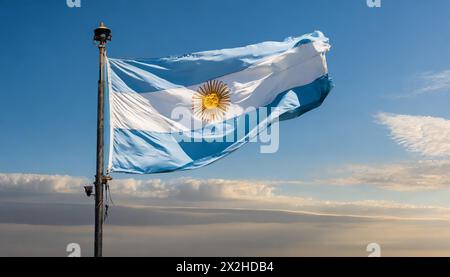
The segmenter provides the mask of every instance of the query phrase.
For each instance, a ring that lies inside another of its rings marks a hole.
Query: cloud
[[[136,213],[127,214],[135,221],[147,222],[150,224],[124,225],[115,225],[107,223],[104,228],[104,256],[174,256],[178,257],[197,256],[367,256],[366,247],[369,243],[379,243],[382,249],[382,256],[448,256],[450,247],[450,221],[414,221],[356,218],[339,218],[316,215],[263,211],[196,210],[182,209],[159,211],[148,211],[147,216],[141,217],[144,213],[135,208]],[[82,256],[93,256],[93,227],[91,221],[81,226],[10,224],[0,223],[0,256],[67,256],[66,247],[69,243],[80,243]]]
[[[315,183],[320,183],[334,185],[370,185],[379,187],[383,189],[397,191],[414,191],[435,190],[450,187],[450,161],[446,160],[424,160],[420,161],[375,165],[351,165],[343,167],[337,170],[337,174],[344,176],[321,180],[316,180]]]
[[[190,201],[211,201],[223,199],[250,200],[264,199],[272,197],[274,188],[271,184],[260,181],[234,180],[216,179],[195,179],[190,178],[186,179],[181,179],[173,181],[171,195],[169,196],[179,200]]]
[[[365,220],[382,220],[437,221],[450,221],[450,209],[441,207],[421,205],[410,205],[387,201],[376,201],[372,200],[343,202],[339,201],[330,201],[314,200],[306,201],[301,205],[293,205],[295,199],[283,198],[274,199],[271,203],[247,203],[247,208],[227,207],[221,202],[208,203],[208,205],[191,203],[191,207],[176,207],[173,202],[166,203],[166,206],[144,206],[118,205],[110,206],[106,224],[120,226],[173,226],[207,224],[248,223],[265,223],[282,224],[300,221],[305,222],[316,222],[318,218],[323,217],[328,221],[345,222],[351,222]],[[65,226],[75,226],[90,225],[94,221],[92,204],[35,203],[17,202],[0,202],[0,224],[15,224]],[[234,207],[240,203],[232,203]],[[278,205],[272,205],[277,201]]]
[[[398,94],[393,94],[389,96],[392,98],[397,99],[408,98],[416,96],[427,95],[441,93],[450,93],[450,70],[443,70],[441,71],[432,71],[424,72],[420,74],[416,74],[408,83],[409,83],[407,92],[403,92]]]
[[[185,178],[166,181],[160,180],[114,180],[111,184],[115,197],[121,192],[125,194],[127,201],[121,199],[111,206],[104,231],[104,247],[106,256],[309,256],[366,256],[365,247],[372,242],[381,243],[384,256],[394,255],[448,255],[448,245],[441,242],[450,241],[447,236],[450,225],[450,208],[407,204],[388,201],[363,200],[359,201],[327,201],[288,195],[277,189],[280,184],[304,184],[299,181],[268,181],[246,180],[204,179]],[[28,186],[37,195],[35,203],[0,200],[0,256],[66,256],[66,244],[74,242],[81,244],[83,257],[92,255],[93,209],[92,199],[86,204],[69,204],[65,202],[53,202],[56,196],[63,195],[70,199],[87,199],[78,193],[86,178],[54,175],[0,174],[0,195],[13,192],[21,194],[29,194]],[[42,200],[42,192],[50,194],[49,202]],[[439,235],[429,236],[430,232]]]
[[[159,179],[140,180],[139,179],[116,179],[110,182],[111,187],[114,192],[123,196],[145,198],[169,198],[184,201],[210,201],[222,199],[259,199],[269,197],[273,194],[273,185],[279,183],[275,181],[262,181],[215,179],[203,179],[183,178],[166,181]],[[82,192],[83,186],[92,183],[87,178],[56,175],[23,174],[17,173],[9,174],[0,173],[0,191],[2,195],[15,194],[70,194]]]
[[[435,190],[450,187],[450,160],[446,159],[450,156],[450,120],[442,118],[427,116],[418,116],[384,113],[378,113],[375,117],[377,122],[389,128],[391,138],[408,151],[420,154],[429,159],[399,163],[390,163],[375,165],[366,165],[362,164],[345,166],[340,168],[337,173],[338,176],[324,180],[317,180],[316,182],[333,185],[370,185],[379,187],[383,189],[397,191],[412,191]]]
[[[137,208],[146,208],[151,207],[172,208],[177,207],[199,209],[250,210],[279,211],[329,216],[401,218],[418,219],[448,219],[450,214],[449,210],[431,206],[410,205],[393,202],[368,200],[360,201],[329,201],[285,194],[276,187],[281,184],[305,184],[300,181],[270,181],[183,178],[165,181],[158,179],[147,180],[125,179],[113,180],[110,185],[118,213],[126,215],[130,212],[124,207]],[[65,216],[71,215],[70,222],[78,222],[86,214],[91,214],[86,211],[81,214],[72,211],[84,211],[80,204],[88,204],[93,200],[82,195],[81,185],[85,184],[84,178],[64,176],[17,174],[0,174],[1,209],[4,213],[0,213],[0,222],[41,223],[54,220],[68,224],[64,218],[58,217],[54,212],[64,211]],[[350,166],[343,170],[347,176],[313,181],[308,184],[347,185],[374,185],[388,190],[408,191],[429,190],[450,187],[450,162],[441,162],[428,161],[415,164],[392,165],[379,167],[359,165]],[[52,208],[51,204],[66,203],[58,208]],[[17,197],[17,194],[34,195],[34,197]],[[15,207],[13,202],[23,203]],[[90,210],[92,206],[86,205],[86,209]],[[58,197],[62,195],[66,198]]]
[[[422,85],[416,90],[412,93],[416,95],[421,94],[432,93],[445,91],[446,92],[450,92],[450,70],[442,70],[444,71],[432,72],[426,72],[420,75],[418,80]]]
[[[55,175],[24,174],[21,173],[4,174],[0,173],[0,191],[2,194],[9,193],[41,194],[52,193],[76,193],[84,185],[88,183],[87,179],[78,177]]]
[[[116,193],[136,197],[142,197],[169,198],[174,200],[187,201],[210,201],[228,199],[257,199],[269,197],[273,194],[273,188],[269,182],[240,180],[180,178],[175,180],[163,181],[159,179],[146,180],[124,179],[112,180],[111,185]]]
[[[386,126],[390,129],[392,138],[398,143],[403,146],[409,151],[419,153],[425,156],[436,157],[450,157],[450,120],[438,117],[422,116],[401,115],[397,114],[380,113],[376,115],[377,122]]]

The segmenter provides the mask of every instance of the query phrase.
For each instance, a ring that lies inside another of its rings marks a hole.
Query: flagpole
[[[102,257],[103,235],[104,209],[104,189],[109,178],[104,175],[103,161],[104,157],[104,97],[105,81],[104,75],[105,57],[106,43],[111,40],[111,30],[106,27],[102,21],[99,27],[94,30],[94,41],[96,41],[99,49],[100,58],[99,65],[98,98],[97,123],[97,149],[96,158],[97,162],[96,165],[95,188],[95,227],[94,250],[95,257]]]

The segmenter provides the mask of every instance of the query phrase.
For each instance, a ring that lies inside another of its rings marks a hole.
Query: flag
[[[320,31],[298,37],[291,37],[280,42],[266,42],[237,48],[199,52],[187,55],[145,59],[127,59],[107,58],[109,127],[109,143],[108,172],[116,172],[141,174],[158,173],[192,169],[207,165],[233,152],[249,141],[253,141],[261,132],[266,131],[276,122],[297,117],[321,105],[332,88],[332,83],[329,77],[325,55],[331,49],[327,39]]]

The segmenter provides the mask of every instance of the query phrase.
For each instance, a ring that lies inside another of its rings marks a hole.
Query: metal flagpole
[[[96,165],[95,188],[95,229],[94,252],[95,257],[102,257],[103,232],[104,212],[104,188],[110,178],[104,175],[103,161],[104,157],[104,96],[105,82],[104,77],[105,55],[105,50],[107,41],[111,41],[111,30],[101,23],[99,27],[94,30],[94,39],[98,44],[100,55],[98,90],[98,102],[97,125],[97,153],[96,157],[97,161]]]

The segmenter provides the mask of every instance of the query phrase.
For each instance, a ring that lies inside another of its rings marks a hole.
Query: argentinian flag
[[[151,59],[107,59],[109,106],[109,145],[108,172],[115,172],[147,174],[192,169],[207,165],[227,155],[253,139],[261,132],[267,130],[274,122],[294,118],[321,105],[332,88],[332,84],[328,74],[325,53],[331,49],[327,39],[321,32],[317,31],[311,34],[287,39],[281,42],[266,42],[237,48],[200,52],[182,56]]]

